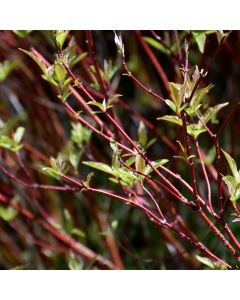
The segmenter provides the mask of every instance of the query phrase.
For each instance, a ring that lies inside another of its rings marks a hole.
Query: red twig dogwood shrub
[[[83,31],[59,31],[1,31],[1,54],[0,77],[1,83],[0,130],[0,266],[5,269],[18,268],[47,269],[198,269],[237,269],[240,261],[239,222],[240,175],[236,159],[239,155],[238,126],[237,79],[237,70],[233,67],[239,63],[239,56],[235,48],[240,32],[206,31],[137,31],[133,32]]]

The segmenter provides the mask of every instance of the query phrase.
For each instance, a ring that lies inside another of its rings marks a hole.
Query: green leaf
[[[206,158],[203,160],[205,165],[211,165],[214,161],[216,157],[216,150],[214,146],[208,151],[207,155],[206,153]]]
[[[176,106],[173,101],[172,101],[168,99],[165,100],[165,101],[167,105],[171,108],[171,111],[172,109],[174,113],[175,111],[175,114],[177,110]]]
[[[81,238],[85,238],[86,237],[85,233],[81,230],[77,228],[73,228],[71,231],[71,235],[73,235],[77,236]]]
[[[138,129],[138,141],[144,149],[145,145],[146,146],[148,138],[147,135],[147,131],[145,126],[143,122],[141,121],[140,121]]]
[[[228,102],[224,103],[223,103],[210,108],[204,113],[203,117],[203,121],[206,125],[210,120],[212,123],[216,123],[216,116],[217,114],[221,109],[229,104]]]
[[[87,176],[86,181],[83,181],[84,186],[87,188],[89,188],[90,184],[90,182],[93,176],[94,176],[94,172],[90,172]]]
[[[58,167],[57,162],[55,158],[51,157],[49,161],[50,161],[50,164],[53,170],[58,171],[59,168]]]
[[[240,181],[240,175],[238,171],[236,162],[235,161],[226,151],[222,150],[222,151],[225,156],[230,168],[235,179],[238,184]]]
[[[226,185],[227,185],[228,189],[230,195],[234,192],[236,184],[237,184],[235,178],[233,176],[227,175],[228,176],[223,176],[222,178]]]
[[[188,163],[188,161],[187,156],[181,156],[177,155],[172,157],[176,158],[174,159],[180,159],[187,163]]]
[[[63,154],[64,153],[59,153],[55,161],[56,161],[57,169],[59,171],[62,173],[66,173],[67,171],[67,163],[68,159],[67,155]]]
[[[56,159],[52,157],[51,157],[49,161],[51,167],[44,167],[41,169],[43,173],[44,173],[58,180],[60,179],[60,173],[61,173],[65,174],[68,170],[67,161],[68,157],[62,153],[59,153]]]
[[[119,55],[120,54],[123,58],[125,55],[125,53],[124,44],[123,44],[121,35],[117,36],[117,35],[114,31],[114,41],[117,47]]]
[[[117,149],[113,152],[112,161],[112,169],[114,170],[118,170],[120,166],[120,162],[119,159],[121,151]]]
[[[166,159],[161,159],[159,160],[153,161],[151,162],[155,168],[159,168],[161,166],[165,164],[170,160]],[[148,164],[144,169],[143,172],[145,175],[149,175],[153,170]]]
[[[70,270],[82,270],[84,265],[82,260],[78,257],[72,252],[71,251],[67,258],[68,266]]]
[[[13,135],[13,138],[18,145],[22,140],[25,130],[26,129],[22,127],[18,127]]]
[[[94,83],[90,83],[90,87],[98,91],[100,90],[100,84],[98,83],[96,78],[94,78],[95,83],[94,81]]]
[[[72,124],[71,136],[71,140],[77,144],[77,145],[81,145],[86,144],[89,142],[91,135],[91,130],[86,127],[83,126],[79,123],[72,123],[71,126]]]
[[[196,112],[201,106],[201,104],[199,104],[196,108],[192,106],[187,105],[187,108],[185,108],[186,113],[191,117],[194,117],[196,113]]]
[[[206,257],[201,257],[203,256],[196,255],[196,257],[198,261],[212,269],[215,269],[215,265],[213,261]]]
[[[101,109],[99,110],[105,111],[111,107],[113,106],[111,105],[115,100],[121,96],[120,94],[115,94],[117,95],[114,95],[107,100],[107,102],[104,98],[102,103],[100,103],[96,101],[89,101],[88,104],[96,106],[99,108]]]
[[[118,227],[118,220],[113,220],[111,223],[111,227],[113,231],[116,231]]]
[[[45,73],[42,76],[42,78],[47,81],[51,84],[56,87],[58,87],[58,83],[56,79],[55,68],[53,64],[52,66],[51,66],[47,68],[46,69]]]
[[[121,185],[132,187],[136,180],[139,180],[139,176],[138,178],[133,172],[132,174],[125,172],[125,174],[121,172],[121,176],[113,178],[109,178],[109,180],[117,184],[119,184],[119,181]]]
[[[226,185],[227,185],[230,196],[230,200],[234,202],[238,200],[240,197],[240,182],[237,182],[235,178],[233,176],[227,175],[229,176],[223,176],[222,178]]]
[[[118,178],[110,177],[109,180],[110,181],[114,183],[119,184],[119,183],[124,186],[131,186],[129,184],[123,181],[122,181]]]
[[[73,219],[71,215],[67,209],[64,209],[65,227],[64,225],[66,233],[69,233],[70,234],[73,228],[74,224]]]
[[[1,63],[0,64],[0,82],[3,82],[10,74],[18,65],[18,60],[8,61],[10,60],[6,60]]]
[[[179,140],[176,141],[180,147],[181,150],[185,157],[187,157],[187,152],[185,148]]]
[[[205,32],[193,31],[192,32],[193,36],[196,42],[201,53],[205,52],[204,51],[206,39],[206,35]]]
[[[84,161],[82,163],[88,166],[102,171],[113,175],[114,173],[113,169],[109,166],[106,164],[100,162]]]
[[[23,52],[33,59],[38,65],[41,69],[44,74],[44,76],[47,72],[46,66],[44,64],[40,59],[41,58],[39,58],[30,51],[27,51],[23,49],[19,48],[19,50]]]
[[[121,180],[121,182],[123,182],[127,185],[131,187],[132,187],[132,186],[138,178],[139,177],[130,170],[124,167],[122,168],[121,168],[117,171],[116,171],[114,175],[116,178],[120,178]]]
[[[176,83],[172,82],[169,82],[170,93],[172,101],[175,103],[176,109],[176,113],[179,114],[179,109],[180,111],[181,104],[183,97],[183,85],[181,84]]]
[[[191,86],[192,90],[193,88],[197,83],[201,76],[201,74],[197,65],[196,64],[195,69],[192,75]]]
[[[84,52],[75,57],[72,57],[72,60],[70,64],[68,64],[72,67],[74,66],[85,58],[88,54],[87,52]]]
[[[202,100],[204,96],[206,96],[209,92],[214,86],[213,84],[209,84],[207,87],[199,89],[195,92],[193,97],[190,103],[190,107],[194,108],[192,109],[195,110],[196,110]]]
[[[118,146],[115,140],[111,138],[110,139],[110,146],[111,148],[114,152],[118,150]]]
[[[114,95],[109,98],[108,97],[107,103],[108,108],[112,103],[120,97],[123,95],[120,94],[116,94]]]
[[[71,80],[71,78],[67,78],[63,83],[62,88],[59,92],[58,98],[59,97],[64,103],[71,94],[72,93],[69,88],[71,83],[72,78]]]
[[[240,218],[235,218],[232,222],[234,223],[239,222],[240,222]]]
[[[215,31],[217,30],[195,30],[195,32],[197,32],[201,34],[203,33],[207,35],[209,35],[217,32]]]
[[[62,64],[56,61],[54,65],[54,73],[58,82],[62,83],[64,80],[65,82],[65,80],[67,73],[67,72]]]
[[[135,164],[136,170],[142,173],[143,173],[144,168],[145,170],[145,165],[146,165],[145,161],[138,153],[136,156]]]
[[[135,155],[131,157],[124,163],[128,166],[131,166],[134,162],[135,164],[136,156]]]
[[[83,151],[79,149],[76,145],[73,144],[70,149],[69,156],[69,161],[74,168],[76,170],[77,170],[80,159]]]
[[[3,135],[1,136],[0,137],[0,147],[1,147],[11,150],[14,145],[13,140],[7,136]]]
[[[217,39],[220,46],[220,43],[225,41],[228,37],[230,35],[231,31],[228,31],[224,33],[224,31],[222,30],[218,30],[216,31]]]
[[[0,205],[0,219],[1,217],[4,221],[9,222],[10,222],[15,219],[18,214],[18,211],[13,208],[9,206],[7,207],[3,207],[5,206]]]
[[[116,64],[112,65],[112,61],[110,60],[108,61],[104,60],[104,76],[107,81],[111,81],[111,80],[118,70],[119,70],[120,66],[119,62],[117,60]]]
[[[22,145],[17,143],[16,142],[15,140],[8,137],[8,136],[3,135],[1,136],[0,137],[0,147],[2,147],[9,150],[14,152],[18,152],[20,149],[21,151]]]
[[[157,120],[162,120],[172,123],[176,124],[180,126],[182,126],[182,121],[178,116],[166,115],[165,116],[157,118]]]
[[[33,30],[13,30],[13,32],[21,38],[23,38],[29,35],[32,31]]]
[[[204,132],[206,132],[206,130],[201,123],[197,124],[192,124],[187,126],[187,130],[188,134],[192,136],[195,139],[197,139],[200,134]]]
[[[152,138],[152,139],[148,141],[148,142],[144,148],[144,150],[146,150],[156,142],[158,140],[156,138]]]
[[[42,172],[51,177],[57,180],[60,180],[60,176],[59,176],[57,171],[49,167],[43,167],[42,170]]]
[[[155,38],[147,37],[145,35],[144,39],[149,45],[158,50],[164,53],[165,54],[169,55],[170,53],[169,49],[168,49],[159,42],[154,39]]]
[[[233,202],[238,201],[236,200],[240,199],[240,189],[238,188],[239,189],[235,189],[232,193],[230,197],[230,200]]]
[[[104,106],[104,103],[105,99],[104,98],[103,103],[100,103],[96,101],[89,101],[87,104],[95,106],[97,106],[100,110],[105,111],[106,106],[105,108]]]
[[[64,30],[56,30],[55,33],[55,37],[57,45],[61,50],[66,39],[69,32],[70,31]]]

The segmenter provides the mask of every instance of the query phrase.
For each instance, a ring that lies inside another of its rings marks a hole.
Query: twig
[[[167,76],[165,72],[154,54],[151,49],[148,45],[144,40],[141,35],[140,31],[135,31],[135,34],[141,45],[148,56],[154,67],[162,80],[164,88],[169,95],[170,90],[169,87],[169,81]]]
[[[201,208],[197,188],[195,173],[195,169],[192,154],[191,146],[188,133],[187,132],[187,116],[185,111],[183,110],[181,113],[182,124],[183,126],[184,140],[186,145],[186,149],[188,157],[189,167],[190,169],[191,183],[193,190],[194,197],[197,207],[198,210],[202,209]],[[184,83],[183,83],[185,88],[183,94],[182,104],[185,104],[187,78],[188,68],[188,45],[186,39],[185,42],[185,56],[184,75]]]
[[[62,231],[57,230],[56,228],[44,221],[40,219],[37,219],[31,212],[26,209],[22,208],[19,204],[15,203],[13,203],[7,199],[4,195],[0,194],[0,202],[5,203],[3,204],[9,205],[15,209],[22,215],[28,219],[41,226],[51,234],[66,245],[67,246],[73,251],[77,254],[89,260],[94,260],[97,265],[110,269],[114,269],[114,265],[109,261],[103,257],[95,253],[94,252],[78,242],[77,242],[71,237]]]

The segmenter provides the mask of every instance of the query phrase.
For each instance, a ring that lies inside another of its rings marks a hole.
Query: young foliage
[[[145,36],[144,39],[149,45],[161,52],[168,55],[170,54],[170,50],[163,45],[158,41],[155,39],[154,38]]]
[[[135,183],[140,182],[142,183],[144,179],[144,175],[138,174],[133,172],[133,170],[127,168],[126,166],[130,166],[135,164],[135,169],[139,172],[143,174],[148,175],[153,171],[151,167],[145,163],[145,160],[138,154],[129,157],[125,163],[124,161],[125,167],[122,163],[124,155],[121,155],[121,150],[119,150],[117,145],[115,141],[111,139],[110,146],[113,151],[112,158],[112,165],[110,166],[107,164],[99,162],[83,161],[83,164],[114,176],[109,179],[116,183],[120,183],[127,186],[132,187]],[[147,136],[143,125],[140,124],[138,132],[141,140],[145,143],[147,142]],[[151,162],[155,168],[159,168],[161,166],[167,163],[169,161],[166,159],[162,159]]]
[[[55,32],[54,30],[54,35],[57,46],[60,49],[62,49],[64,43],[66,39],[69,32],[70,31],[64,30],[56,30]]]
[[[18,211],[11,207],[3,207],[1,204],[0,206],[0,219],[1,217],[4,221],[9,222],[13,221],[17,216],[18,215]]]
[[[228,37],[230,35],[231,31],[224,32],[223,30],[217,30],[216,32],[217,38],[219,45],[225,41]]]
[[[114,31],[114,40],[118,50],[118,52],[120,55],[121,56],[124,58],[125,54],[124,46],[121,35],[118,36]]]
[[[12,135],[12,138],[6,135],[2,134],[0,137],[0,147],[2,147],[9,150],[14,152],[18,152],[21,150],[22,146],[21,142],[25,131],[26,130],[22,127],[18,127]]]
[[[88,129],[84,127],[79,123],[75,124],[72,124],[73,128],[71,132],[71,141],[72,141],[69,145],[69,161],[74,168],[76,171],[78,167],[78,165],[86,145],[89,141],[91,136],[91,131]]]
[[[42,167],[42,172],[53,178],[57,180],[60,180],[61,176],[61,174],[66,174],[68,170],[67,159],[67,157],[61,153],[59,153],[56,159],[52,157],[49,159],[50,167]]]
[[[13,30],[14,33],[21,38],[24,38],[28,36],[32,31],[33,30]]]
[[[119,62],[117,61],[113,64],[112,60],[104,60],[103,71],[103,77],[105,80],[110,82],[114,77],[118,70],[119,70],[120,66]]]
[[[75,227],[74,225],[74,221],[71,214],[70,213],[67,209],[64,209],[64,224],[63,228],[65,232],[69,234],[74,236],[78,236],[79,238],[83,238],[85,237],[85,233],[81,230],[80,229]]]
[[[0,107],[0,196],[1,240],[0,255],[3,268],[25,265],[26,259],[31,258],[29,268],[68,268],[73,270],[91,268],[127,269],[136,268],[150,269],[159,267],[165,269],[175,268],[234,269],[239,261],[238,224],[239,220],[240,174],[235,161],[227,152],[221,150],[221,146],[230,149],[238,156],[237,124],[231,127],[232,120],[237,120],[237,105],[232,105],[225,122],[219,112],[229,104],[221,102],[214,93],[208,96],[213,87],[206,78],[208,71],[214,79],[218,95],[228,94],[230,100],[236,92],[232,87],[238,55],[236,48],[238,38],[230,39],[226,47],[221,48],[229,32],[213,31],[146,31],[124,32],[126,52],[121,35],[108,32],[81,32],[61,30],[51,30],[32,33],[21,31],[0,33],[4,40],[0,45],[4,61],[0,65],[1,96]],[[29,129],[23,144],[24,129],[17,122],[24,120]],[[225,176],[221,174],[225,158],[231,172]],[[37,173],[35,166],[43,160],[42,171],[46,176]],[[227,191],[222,181],[228,186],[231,201],[225,202]],[[21,200],[16,206],[13,198],[19,194]],[[196,64],[204,66],[207,71],[191,66]],[[160,110],[160,114],[157,124],[153,119]],[[16,47],[26,47],[22,54]],[[174,157],[182,159],[186,164],[179,163]],[[112,44],[114,39],[118,54]],[[198,138],[205,132],[206,138]],[[41,73],[35,71],[37,64]],[[163,95],[168,95],[164,103]],[[61,101],[56,102],[56,95]],[[218,54],[221,49],[221,60]]]
[[[231,170],[233,176],[229,175],[225,176],[223,176],[223,180],[225,183],[227,185],[230,196],[230,200],[234,202],[238,200],[240,197],[240,172],[237,168],[237,165],[235,161],[226,151],[222,150],[223,153],[226,159]]]
[[[196,140],[200,134],[206,131],[205,125],[209,122],[213,123],[211,124],[217,123],[217,116],[218,112],[228,104],[228,102],[216,105],[212,107],[208,107],[208,103],[203,101],[205,98],[211,89],[212,89],[213,85],[211,84],[204,88],[197,88],[192,97],[191,96],[197,82],[200,77],[204,76],[203,71],[199,71],[198,67],[196,67],[191,79],[188,75],[186,84],[182,84],[170,82],[169,84],[170,90],[171,100],[167,99],[166,98],[165,102],[171,109],[177,115],[167,115],[157,118],[157,120],[161,120],[178,125],[178,126],[182,126],[181,113],[184,109],[191,119],[191,121],[187,127],[187,132]],[[186,103],[182,104],[183,98],[184,96],[187,101],[191,97],[190,103]],[[202,107],[205,107],[204,111],[202,111]],[[201,120],[198,119],[200,114]]]
[[[29,51],[19,48],[19,50],[26,54],[35,61],[42,71],[44,75],[46,74],[46,70],[47,70],[45,65],[41,59],[40,61],[40,58],[35,55],[30,51]]]
[[[19,214],[18,210],[10,206],[5,207],[1,205],[0,206],[0,218],[7,222],[11,222],[11,221],[15,220],[15,219]],[[18,196],[14,196],[11,200],[11,203],[15,204],[20,201]]]
[[[19,62],[16,58],[15,60],[10,60],[12,61],[6,60],[1,63],[0,64],[0,82],[3,82],[11,73],[19,64]]]
[[[206,257],[201,257],[203,256],[196,255],[196,259],[201,263],[211,269],[218,270],[224,270],[226,269],[226,265],[223,263],[217,263],[210,259]]]
[[[64,67],[62,62],[59,60],[55,60],[54,64],[47,68],[44,63],[38,56],[34,55],[31,51],[27,51],[23,49],[19,49],[33,59],[38,65],[42,71],[42,78],[49,82],[52,85],[58,90],[58,96],[63,102],[67,100],[67,99],[71,94],[70,90],[69,89],[71,81],[71,78],[67,78],[67,73]]]
[[[83,270],[83,266],[84,266],[83,262],[79,256],[77,256],[72,252],[70,252],[67,256],[68,266],[70,270]]]
[[[119,94],[116,94],[106,100],[104,98],[102,102],[102,103],[95,101],[89,101],[88,104],[94,106],[98,107],[101,110],[99,111],[106,112],[109,108],[113,107],[112,103],[117,100],[120,96],[123,96]]]
[[[200,52],[203,53],[204,51],[206,41],[207,37],[207,35],[217,32],[214,30],[197,30],[199,31],[194,30],[193,32],[192,30],[192,34],[198,46]]]

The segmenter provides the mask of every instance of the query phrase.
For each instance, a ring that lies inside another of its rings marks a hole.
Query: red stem
[[[202,156],[199,145],[197,140],[195,140],[196,147],[197,151],[200,161],[203,173],[205,178],[208,194],[208,204],[210,208],[212,215],[215,215],[212,205],[211,188],[209,180],[205,166],[205,164],[204,164]]]
[[[167,93],[169,94],[170,91],[169,86],[169,81],[167,76],[159,62],[154,54],[152,50],[144,40],[141,35],[140,31],[135,31],[136,36],[141,45],[148,56],[150,60],[155,68],[161,79],[162,79],[163,85]]]
[[[77,254],[89,260],[94,260],[96,264],[102,267],[104,267],[108,269],[114,269],[114,265],[109,261],[103,257],[95,253],[94,252],[78,242],[77,242],[71,237],[62,231],[58,231],[56,228],[44,221],[40,219],[38,219],[30,212],[26,209],[22,208],[19,204],[10,202],[4,195],[0,194],[0,202],[5,203],[3,204],[9,205],[18,211],[23,216],[41,226],[55,237],[66,245],[73,251]]]

